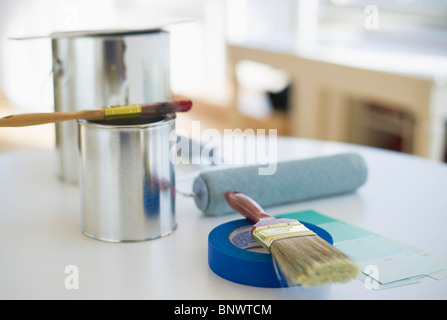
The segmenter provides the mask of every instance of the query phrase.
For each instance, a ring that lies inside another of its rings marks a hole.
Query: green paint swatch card
[[[317,225],[330,233],[333,238],[334,246],[345,253],[360,265],[363,274],[358,278],[367,283],[368,279],[371,281],[371,288],[378,289],[386,288],[418,282],[420,277],[428,275],[438,280],[447,277],[447,260],[435,256],[421,250],[348,224],[344,222],[331,218],[312,210],[280,215],[277,217],[292,218]]]

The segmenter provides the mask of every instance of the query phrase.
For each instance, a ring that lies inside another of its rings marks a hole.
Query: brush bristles
[[[274,241],[270,247],[271,254],[281,271],[288,285],[317,286],[329,283],[344,283],[358,276],[359,270],[359,266],[342,252],[318,236],[312,235],[278,240]]]

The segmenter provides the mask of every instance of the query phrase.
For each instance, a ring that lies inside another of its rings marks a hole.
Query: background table
[[[218,217],[206,217],[197,208],[191,198],[177,194],[177,230],[169,236],[151,241],[132,243],[108,243],[89,238],[80,232],[80,204],[77,186],[59,181],[55,173],[55,154],[50,149],[0,154],[0,299],[271,299],[447,299],[447,280],[435,280],[425,276],[420,283],[383,290],[368,290],[360,280],[314,288],[259,288],[236,284],[219,277],[209,269],[207,259],[207,238],[210,231],[220,224],[242,218],[236,213]],[[278,160],[295,159],[354,151],[364,156],[369,168],[368,182],[355,193],[280,206],[270,209],[269,213],[276,214],[312,209],[320,213],[446,258],[447,245],[447,165],[405,154],[346,144],[304,139],[286,138],[278,140]],[[65,288],[65,267],[75,265],[79,272],[79,288],[70,290]],[[192,180],[179,182],[176,188],[190,191]],[[178,178],[187,172],[182,166],[177,166]]]

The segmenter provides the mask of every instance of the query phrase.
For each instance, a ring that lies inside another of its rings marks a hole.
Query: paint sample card
[[[373,278],[383,284],[394,282],[399,280],[423,276],[444,270],[445,266],[437,264],[421,255],[408,252],[403,252],[405,253],[391,255],[386,257],[378,258],[372,260],[360,262],[361,269],[365,270],[372,267],[376,268],[377,272],[370,275]]]
[[[302,211],[293,213],[277,215],[276,217],[279,218],[286,218],[297,219],[297,220],[309,223],[316,225],[319,225],[332,222],[337,222],[338,220],[331,218],[312,210],[308,210],[306,211]]]
[[[359,275],[358,279],[364,284],[366,288],[371,289],[378,290],[391,288],[406,285],[418,283],[420,282],[420,277],[406,279],[388,283],[384,284],[382,284],[371,276],[370,273],[367,274],[363,272]],[[372,269],[370,272],[373,273]]]
[[[347,254],[354,260],[357,262],[361,262],[373,260],[391,256],[401,254],[406,252],[403,247],[395,245],[394,242],[382,237],[379,237],[370,235],[365,237],[339,242],[334,239],[334,245],[339,249]],[[322,227],[324,230],[324,224]]]
[[[427,252],[421,252],[420,254],[424,256],[424,258],[430,260],[435,263],[442,266],[447,266],[447,259],[440,257],[434,255]],[[446,278],[447,278],[447,268],[443,270],[439,271],[429,274],[430,277],[439,280]]]
[[[372,236],[373,234],[345,223],[338,221],[334,221],[336,222],[318,224],[318,226],[324,229],[331,234],[335,243],[341,243],[346,241],[355,240]]]
[[[447,259],[443,259],[405,244],[384,237],[326,216],[314,211],[310,210],[301,212],[283,215],[279,217],[288,217],[315,224],[329,232],[333,238],[334,246],[341,250],[359,264],[363,272],[359,278],[371,283],[371,288],[376,289],[381,289],[403,285],[417,283],[421,277],[428,275],[435,279],[442,279],[447,277]]]

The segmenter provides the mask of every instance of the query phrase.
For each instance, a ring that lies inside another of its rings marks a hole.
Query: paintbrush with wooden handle
[[[100,109],[88,110],[73,112],[33,113],[12,115],[0,118],[0,127],[15,127],[30,126],[51,123],[56,123],[70,120],[83,119],[91,121],[97,121],[136,117],[148,117],[172,113],[189,111],[192,106],[192,102],[188,100],[183,100],[183,101],[161,102],[163,103],[125,105],[106,107]]]
[[[279,268],[288,285],[318,286],[329,283],[346,282],[356,277],[359,272],[359,266],[345,254],[324,240],[297,220],[293,219],[278,219],[265,212],[261,206],[248,196],[240,192],[230,191],[225,193],[226,200],[233,209],[254,222],[251,232],[254,239],[271,253],[274,262]]]

